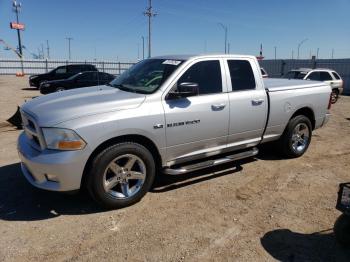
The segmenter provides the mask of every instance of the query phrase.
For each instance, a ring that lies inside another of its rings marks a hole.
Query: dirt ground
[[[15,111],[17,103],[36,95],[38,91],[28,89],[27,78],[21,78],[0,76],[0,141],[1,145],[0,168],[0,261],[101,261],[237,261],[350,261],[350,252],[337,245],[331,228],[340,213],[335,210],[338,183],[350,181],[350,97],[342,97],[332,108],[332,118],[326,127],[315,131],[308,151],[302,158],[290,160],[283,159],[266,148],[255,158],[194,173],[175,177],[163,175],[158,178],[152,191],[138,204],[121,210],[107,211],[101,210],[85,195],[68,195],[38,190],[29,185],[21,174],[16,148],[16,140],[20,131],[4,125],[3,121]]]

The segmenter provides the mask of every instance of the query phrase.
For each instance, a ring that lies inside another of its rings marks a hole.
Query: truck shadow
[[[72,195],[46,191],[35,188],[29,184],[21,174],[20,165],[19,163],[9,165],[0,167],[0,219],[12,221],[28,221],[41,220],[53,218],[63,215],[80,215],[92,213],[103,212],[89,197],[87,194],[74,194]]]
[[[223,176],[233,174],[239,172],[243,169],[242,164],[249,162],[254,161],[254,159],[248,159],[248,160],[227,164],[205,169],[194,172],[184,174],[180,175],[170,175],[162,174],[156,177],[151,192],[156,193],[162,193],[181,188],[213,179]]]
[[[279,261],[291,262],[294,261],[350,261],[350,250],[343,248],[336,241],[332,229],[324,230],[324,231],[307,234],[293,232],[288,229],[277,229],[279,230],[274,230],[267,233],[261,238],[261,243],[265,250],[275,259]]]

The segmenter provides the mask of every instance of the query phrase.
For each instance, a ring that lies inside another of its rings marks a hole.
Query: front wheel
[[[294,158],[302,156],[306,151],[311,141],[312,131],[312,126],[310,121],[307,117],[303,115],[299,115],[291,119],[288,124],[281,138],[280,137],[279,145],[280,149],[285,156],[290,158]]]
[[[148,192],[152,185],[155,175],[155,163],[152,155],[149,150],[139,144],[131,142],[124,142],[112,146],[104,150],[96,156],[92,163],[92,167],[89,173],[88,189],[93,198],[102,206],[109,209],[120,208],[131,205],[141,200],[144,195]]]

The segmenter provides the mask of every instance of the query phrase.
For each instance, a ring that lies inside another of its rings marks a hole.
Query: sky
[[[152,21],[152,56],[170,54],[224,53],[224,31],[219,22],[228,27],[228,41],[230,45],[230,53],[255,55],[259,54],[260,44],[263,44],[263,54],[268,59],[274,59],[276,50],[277,58],[291,58],[293,50],[296,58],[298,44],[304,39],[309,39],[300,47],[300,58],[308,58],[319,50],[319,58],[330,58],[333,50],[335,58],[350,58],[350,24],[349,20],[350,0],[184,0],[153,0],[153,7],[157,15]],[[148,28],[147,19],[143,14],[148,4],[148,0],[21,0],[22,6],[19,20],[27,26],[22,35],[22,42],[26,48],[25,57],[32,58],[30,53],[37,53],[43,43],[46,52],[46,40],[49,41],[51,59],[68,59],[68,41],[64,38],[72,36],[71,48],[73,60],[90,59],[120,61],[135,61],[142,56],[142,36],[145,36],[145,52],[147,57],[147,42]],[[11,0],[0,0],[0,37],[13,46],[17,46],[17,32],[9,28],[9,22],[15,20]],[[0,47],[0,58],[9,57],[15,58],[13,53]]]

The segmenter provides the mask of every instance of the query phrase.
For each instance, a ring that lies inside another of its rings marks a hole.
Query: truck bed
[[[280,79],[278,78],[274,79],[268,78],[270,79],[264,79],[264,83],[265,87],[269,92],[273,92],[287,90],[305,88],[310,88],[315,87],[322,86],[326,85],[322,82],[316,81],[303,80],[287,79]]]

